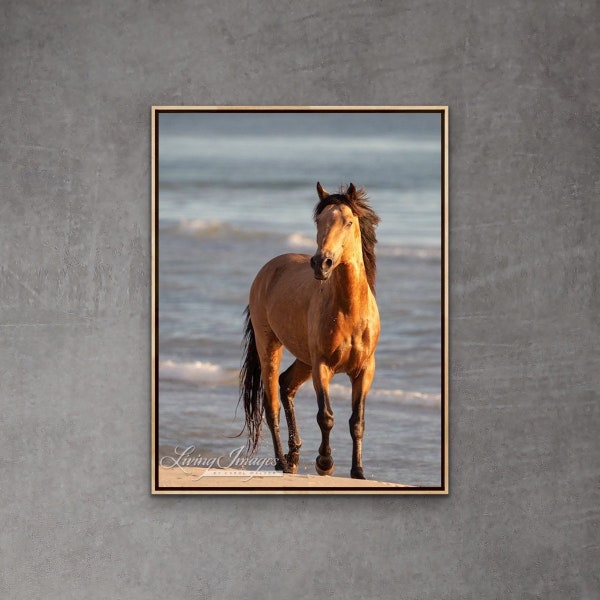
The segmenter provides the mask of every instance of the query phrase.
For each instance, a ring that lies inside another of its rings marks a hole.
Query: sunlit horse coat
[[[329,194],[317,183],[319,201],[313,214],[317,228],[317,250],[314,255],[286,254],[276,257],[263,266],[251,286],[245,332],[245,356],[240,378],[240,398],[244,403],[250,450],[255,452],[260,436],[263,410],[272,435],[277,467],[292,474],[297,471],[301,441],[295,418],[294,397],[300,386],[312,376],[318,404],[317,420],[323,435],[315,468],[320,475],[332,475],[334,467],[328,438],[334,423],[328,384],[335,373],[347,373],[352,383],[352,410],[349,427],[353,442],[351,477],[364,479],[361,454],[365,400],[375,373],[375,352],[380,330],[379,315],[375,298],[375,231],[379,218],[370,207],[364,189],[357,191],[353,184],[336,194]],[[285,413],[289,435],[289,452],[284,454],[280,437],[280,406],[279,393]],[[284,345],[297,359],[280,376],[279,367]]]

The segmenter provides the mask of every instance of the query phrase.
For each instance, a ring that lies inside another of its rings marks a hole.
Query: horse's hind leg
[[[280,433],[280,406],[278,390],[278,374],[283,348],[280,342],[276,339],[272,339],[267,343],[257,343],[261,366],[261,375],[263,383],[264,393],[264,407],[266,420],[272,435],[273,444],[276,461],[276,468],[280,470],[285,469],[285,459],[281,442]]]
[[[286,471],[296,473],[299,462],[299,450],[302,444],[296,423],[294,405],[294,398],[300,386],[311,376],[312,367],[296,359],[289,368],[279,376],[279,381],[281,400],[285,412],[288,429],[289,439],[288,443],[289,447],[289,453],[285,455],[287,467]]]

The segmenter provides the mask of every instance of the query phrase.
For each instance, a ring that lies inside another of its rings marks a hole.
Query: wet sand
[[[215,476],[215,470],[197,467],[185,467],[185,472],[179,468],[165,469],[160,467],[158,474],[159,479],[158,484],[163,488],[176,488],[156,490],[156,493],[196,493],[204,491],[212,493],[274,493],[280,494],[295,493],[396,493],[404,491],[410,493],[412,486],[402,484],[369,480],[352,479],[347,477],[325,476],[298,474],[261,475],[259,471],[247,471],[243,473],[226,469],[219,470],[219,475]]]

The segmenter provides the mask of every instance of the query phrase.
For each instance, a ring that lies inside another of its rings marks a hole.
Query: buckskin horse
[[[374,250],[376,242],[375,229],[380,220],[371,207],[364,188],[357,191],[353,183],[331,195],[317,182],[318,201],[313,214],[317,230],[317,251],[313,256],[291,253],[278,256],[264,265],[252,283],[245,315],[244,355],[240,376],[240,398],[245,408],[245,428],[248,432],[248,449],[251,454],[256,452],[261,434],[263,411],[272,436],[277,468],[287,473],[297,473],[301,443],[294,411],[294,398],[300,386],[312,376],[318,404],[317,421],[321,430],[322,439],[315,468],[319,475],[332,475],[334,468],[329,439],[334,420],[329,391],[330,380],[337,373],[347,373],[352,385],[350,432],[353,443],[351,478],[364,479],[362,464],[365,400],[375,374],[375,351],[380,331],[380,321],[375,296],[376,261]],[[278,391],[285,414],[289,437],[289,452],[284,454],[280,437],[280,405]],[[294,356],[295,360],[287,370],[279,374],[283,346]]]

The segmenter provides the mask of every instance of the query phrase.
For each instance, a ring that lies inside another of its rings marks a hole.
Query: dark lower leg
[[[285,460],[280,435],[279,416],[280,410],[278,405],[277,407],[270,410],[265,410],[267,423],[271,432],[276,462],[275,468],[279,470],[285,470]]]
[[[362,461],[362,442],[364,431],[364,425],[365,421],[364,417],[366,396],[372,381],[375,368],[374,358],[371,358],[365,369],[352,380],[352,413],[349,423],[350,432],[353,443],[351,478],[365,479],[363,472]]]
[[[302,441],[299,434],[295,417],[294,402],[294,398],[298,389],[311,375],[311,367],[297,360],[279,377],[280,392],[281,400],[285,413],[289,436],[288,440],[289,452],[285,456],[286,461],[290,472],[296,473],[299,462],[299,450],[302,444]]]
[[[282,401],[284,408],[289,435],[288,440],[288,445],[289,451],[285,456],[286,461],[291,473],[296,473],[299,462],[299,451],[302,445],[302,441],[298,432],[297,426],[295,418],[294,403],[293,398],[286,397],[284,401],[282,396]]]
[[[261,357],[262,376],[264,389],[264,407],[266,420],[271,432],[276,463],[276,469],[283,470],[285,467],[285,459],[281,442],[280,433],[280,406],[278,390],[278,369],[281,358],[282,348],[281,344],[277,344],[273,343],[274,348],[270,348],[270,352],[265,352]]]
[[[329,443],[330,432],[334,424],[333,413],[331,407],[328,393],[324,391],[317,396],[319,408],[317,416],[317,421],[321,430],[322,436],[322,441],[319,450],[319,455],[316,460],[316,470],[321,475],[330,475],[333,473],[334,465],[331,453],[331,449]]]
[[[353,443],[352,463],[351,474],[351,478],[363,479],[365,478],[363,473],[362,464],[362,439],[364,431],[364,412],[363,410],[357,410],[353,412],[349,422],[351,435]]]

